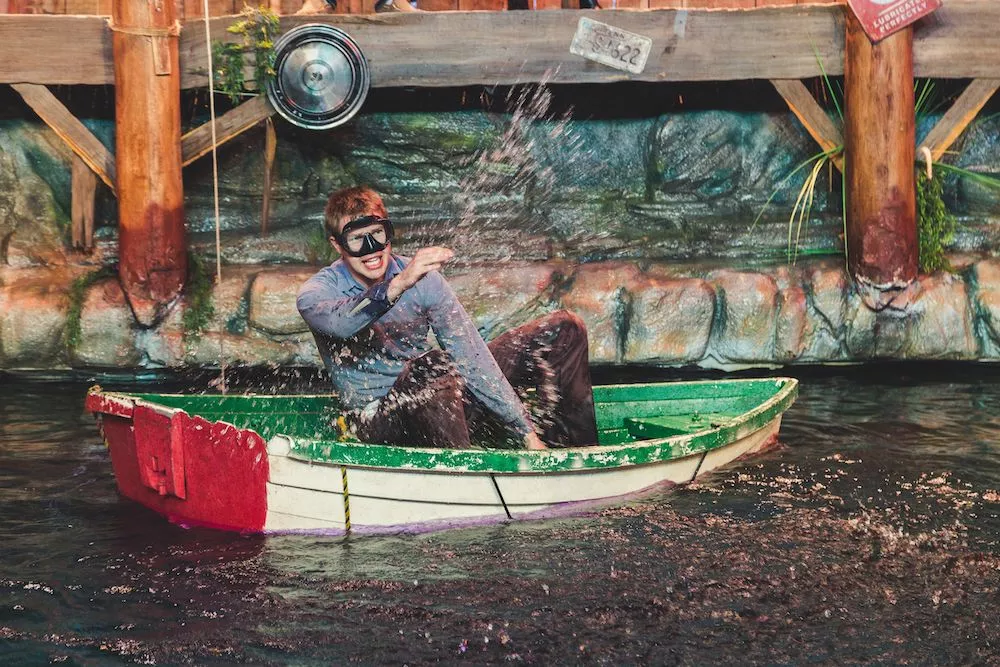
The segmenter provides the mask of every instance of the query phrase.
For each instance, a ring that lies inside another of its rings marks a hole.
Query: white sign
[[[610,67],[638,74],[644,70],[652,45],[651,38],[620,29],[582,16],[570,47],[570,52]]]

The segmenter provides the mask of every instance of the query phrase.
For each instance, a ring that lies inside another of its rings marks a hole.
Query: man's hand
[[[532,432],[524,436],[524,443],[525,449],[532,450],[544,450],[548,448],[542,441],[536,433]]]
[[[439,270],[444,263],[453,258],[455,252],[448,248],[433,246],[419,249],[402,272],[393,278],[390,283],[386,294],[390,302],[395,302],[403,292],[412,287],[429,272]]]

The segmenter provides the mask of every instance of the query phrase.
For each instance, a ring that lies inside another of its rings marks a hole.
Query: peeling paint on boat
[[[684,483],[747,452],[763,448],[775,437],[782,413],[796,399],[797,381],[786,378],[774,380],[743,380],[594,387],[601,445],[539,451],[510,450],[410,448],[317,438],[315,434],[330,431],[341,411],[330,396],[252,396],[117,394],[94,391],[87,398],[88,409],[115,422],[111,451],[120,487],[126,495],[179,522],[243,530],[325,530],[347,527],[347,490],[349,478],[352,525],[374,527],[535,516],[559,506],[612,499],[663,483]],[[135,462],[134,427],[141,414],[158,414],[164,425],[144,428],[142,452],[153,452],[153,459]],[[252,509],[248,514],[227,506],[215,508],[222,519],[216,521],[211,505],[217,495]],[[188,459],[203,471],[192,477],[184,469]],[[185,513],[188,506],[200,507],[197,517]],[[231,480],[255,480],[240,487]]]

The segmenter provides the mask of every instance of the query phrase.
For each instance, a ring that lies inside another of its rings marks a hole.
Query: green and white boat
[[[94,387],[87,398],[87,408],[98,416],[121,493],[179,523],[246,532],[404,532],[489,522],[540,518],[610,504],[668,485],[686,483],[743,455],[760,451],[776,441],[782,415],[798,395],[795,378],[771,378],[598,386],[594,390],[600,444],[595,446],[541,451],[413,448],[362,443],[336,437],[340,407],[329,395],[176,395],[106,392]]]

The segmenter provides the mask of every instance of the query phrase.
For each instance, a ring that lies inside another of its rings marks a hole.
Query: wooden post
[[[72,158],[71,171],[71,225],[72,243],[74,248],[89,251],[93,248],[93,235],[95,208],[95,199],[97,183],[97,177],[94,173],[81,158],[74,154]]]
[[[873,45],[851,11],[847,11],[847,28],[845,50],[845,128],[848,268],[857,284],[883,291],[905,287],[916,278],[918,270],[918,249],[916,219],[916,191],[914,171],[915,137],[912,25]]]
[[[119,273],[123,288],[140,323],[150,325],[183,289],[186,273],[186,253],[181,166],[180,73],[178,54],[178,28],[173,0],[114,0],[112,7],[113,48],[116,109],[116,155],[119,210]]]

